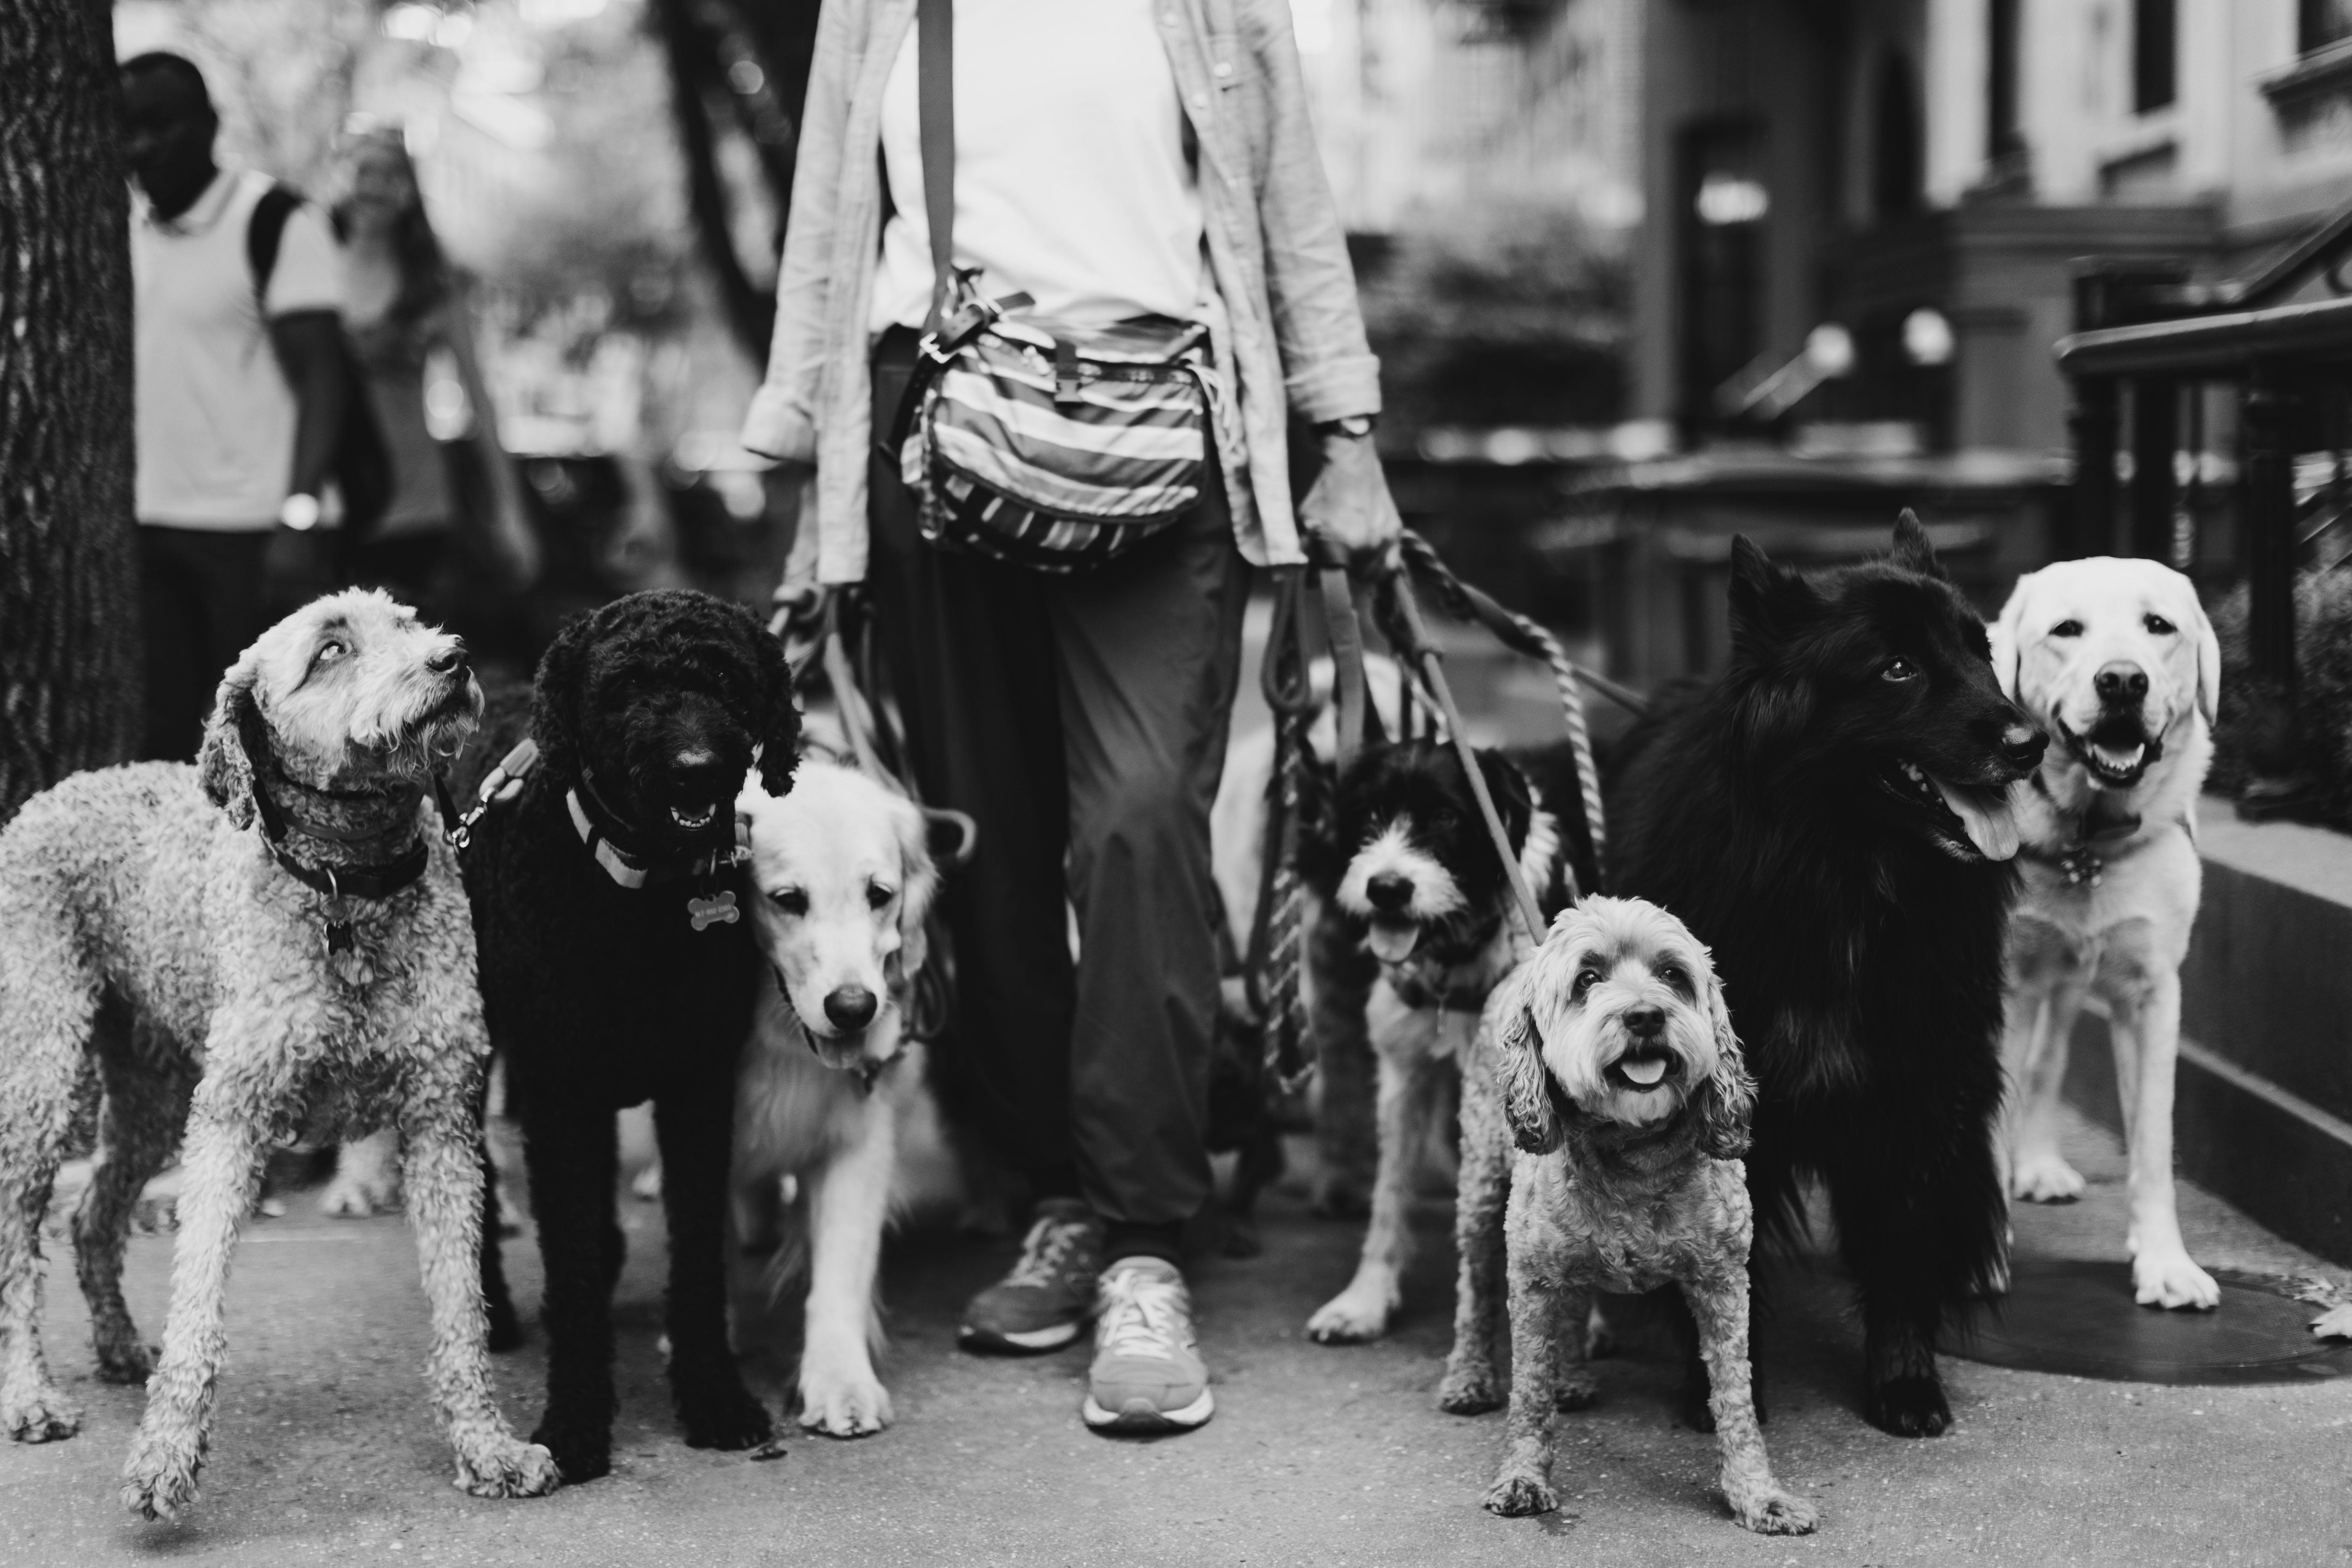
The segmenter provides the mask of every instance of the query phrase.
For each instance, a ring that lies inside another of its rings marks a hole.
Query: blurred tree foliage
[[[1492,207],[1428,216],[1396,236],[1353,243],[1367,329],[1382,363],[1384,428],[1410,433],[1432,425],[1553,426],[1612,423],[1623,416],[1630,293],[1624,257],[1572,212],[1501,203]]]
[[[204,71],[223,121],[219,150],[225,163],[259,169],[313,194],[326,189],[340,129],[352,108],[354,72],[375,35],[378,7],[372,0],[124,0],[116,9],[117,31],[124,57],[155,47],[186,55]]]

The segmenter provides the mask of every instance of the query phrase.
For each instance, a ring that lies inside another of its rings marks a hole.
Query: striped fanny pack
[[[1206,331],[1199,325],[1146,317],[1082,335],[1042,322],[1006,318],[996,302],[969,300],[941,329],[926,337],[898,447],[903,477],[920,500],[918,525],[932,543],[1042,571],[1066,573],[1100,564],[1154,534],[1199,504],[1207,470],[1208,425]]]
[[[919,502],[919,527],[932,543],[1047,572],[1068,573],[1100,564],[1160,531],[1199,502],[1207,468],[1210,396],[1205,327],[1148,316],[1083,333],[1044,320],[1005,314],[1032,301],[1023,293],[985,300],[954,263],[953,0],[918,0],[919,112],[925,206],[935,279],[932,305],[916,366],[887,445]]]

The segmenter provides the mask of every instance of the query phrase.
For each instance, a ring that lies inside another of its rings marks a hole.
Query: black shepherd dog
[[[2001,1085],[2002,944],[2019,838],[2003,791],[2035,769],[2045,741],[1996,685],[1982,620],[1943,574],[1923,530],[1907,511],[1895,527],[1892,557],[1808,579],[1773,563],[1746,537],[1734,541],[1730,585],[1731,664],[1720,680],[1669,697],[1626,742],[1609,798],[1616,891],[1663,902],[1710,946],[1759,1089],[1748,1181],[1765,1235],[1785,1241],[1801,1223],[1798,1183],[1810,1173],[1825,1184],[1844,1260],[1856,1282],[1865,1331],[1865,1419],[1896,1436],[1937,1436],[1951,1419],[1934,1359],[1939,1328],[1998,1273],[2006,1215],[1990,1141]],[[1692,1396],[1705,1409],[1703,1369]]]

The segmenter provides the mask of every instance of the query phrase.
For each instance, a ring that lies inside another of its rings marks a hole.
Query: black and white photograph
[[[0,1568],[766,1564],[2190,1568],[2352,1563],[2352,0],[0,0]]]

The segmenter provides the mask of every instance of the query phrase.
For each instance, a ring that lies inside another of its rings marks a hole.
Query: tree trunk
[[[116,64],[108,8],[93,0],[0,0],[0,822],[29,797],[71,772],[119,762],[132,754],[140,710],[132,522],[132,345],[126,189],[119,141]]]

